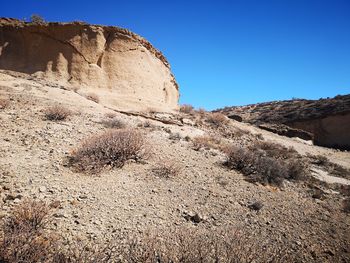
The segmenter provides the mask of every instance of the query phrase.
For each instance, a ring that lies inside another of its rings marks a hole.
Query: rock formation
[[[279,101],[256,104],[239,107],[228,107],[217,110],[229,116],[237,116],[241,117],[243,121],[255,124],[265,129],[291,137],[292,136],[300,137],[304,139],[309,137],[307,134],[301,132],[301,130],[311,133],[315,144],[328,147],[343,149],[350,149],[350,95],[345,95],[327,99],[311,100],[299,99],[284,101]],[[283,124],[283,131],[280,129],[276,129],[276,125],[272,129],[271,124],[277,124]],[[292,127],[288,132],[285,127]],[[269,124],[267,129],[265,124]]]
[[[178,108],[178,86],[172,73],[168,62],[164,56],[145,39],[125,29],[109,26],[89,25],[81,22],[65,23],[44,23],[40,24],[23,22],[15,19],[0,18],[0,69],[26,73],[38,78],[44,78],[78,90],[82,94],[92,92],[99,96],[101,104],[112,108],[124,110],[145,110],[149,108],[164,111],[170,111]]]

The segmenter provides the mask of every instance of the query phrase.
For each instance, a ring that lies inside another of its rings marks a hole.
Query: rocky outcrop
[[[283,124],[266,123],[258,125],[259,128],[269,131],[273,132],[280,135],[293,138],[293,137],[297,137],[302,139],[305,140],[313,140],[313,134],[310,133],[301,129],[299,129],[293,128]]]
[[[0,69],[26,73],[38,78],[44,78],[77,89],[82,93],[95,92],[100,98],[100,103],[120,110],[145,110],[149,108],[164,111],[170,111],[177,108],[179,95],[178,86],[172,73],[168,62],[164,56],[145,39],[125,29],[109,26],[89,25],[81,22],[65,23],[50,23],[40,24],[28,23],[13,19],[1,18],[0,23]]]
[[[290,137],[299,137],[305,139],[309,137],[300,131],[305,131],[312,134],[313,138],[315,144],[328,147],[343,149],[350,149],[350,95],[344,95],[331,98],[316,100],[310,100],[298,99],[286,101],[279,101],[250,105],[239,107],[228,107],[218,110],[227,115],[236,115],[241,117],[243,121],[258,125],[275,132]],[[283,129],[272,127],[271,124],[281,124],[285,125]],[[289,131],[285,128],[290,127]]]

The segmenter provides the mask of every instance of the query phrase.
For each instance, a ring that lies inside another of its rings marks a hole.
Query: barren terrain
[[[56,202],[51,230],[62,233],[67,243],[77,240],[84,242],[105,243],[123,234],[136,234],[155,229],[191,228],[215,231],[230,226],[263,241],[269,246],[286,248],[287,253],[298,255],[304,262],[350,262],[350,216],[342,207],[350,181],[350,175],[346,172],[341,175],[334,174],[321,165],[312,164],[306,175],[306,179],[301,181],[284,180],[282,186],[249,182],[239,171],[224,167],[225,155],[223,151],[206,147],[195,149],[193,139],[198,136],[209,135],[230,144],[245,146],[256,140],[275,143],[288,147],[292,147],[306,160],[312,156],[325,156],[332,163],[337,164],[346,169],[350,169],[350,153],[312,145],[310,141],[280,136],[247,124],[230,120],[225,125],[225,131],[232,131],[233,136],[226,136],[218,129],[211,127],[205,119],[212,113],[203,113],[202,117],[198,112],[169,114],[153,112],[127,114],[112,110],[86,98],[77,92],[52,83],[2,71],[0,75],[0,97],[8,100],[8,105],[0,111],[0,173],[2,217],[6,216],[17,205],[29,198],[50,203]],[[121,168],[106,169],[97,174],[77,173],[68,166],[68,158],[84,139],[107,130],[101,122],[111,111],[130,128],[137,129],[146,136],[151,154],[148,159],[141,162],[131,161]],[[74,112],[66,120],[58,121],[45,120],[44,112],[47,108],[59,104]],[[157,163],[172,160],[179,168],[179,174],[168,178],[155,175],[152,169]],[[260,202],[263,206],[256,210],[252,204]]]

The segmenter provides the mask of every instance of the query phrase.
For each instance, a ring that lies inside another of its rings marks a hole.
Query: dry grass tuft
[[[2,109],[6,109],[4,108],[8,107],[9,103],[9,99],[5,98],[0,98],[0,110]]]
[[[225,126],[228,122],[229,121],[227,117],[224,114],[220,113],[212,113],[208,115],[206,121],[212,125],[216,127],[220,127]]]
[[[98,135],[95,135],[85,140],[76,150],[72,152],[70,159],[70,165],[78,171],[83,171],[95,173],[106,167],[115,167],[120,168],[129,160],[133,160],[137,161],[147,156],[148,152],[146,145],[146,141],[143,135],[139,131],[131,129],[122,129],[120,130],[110,130]]]
[[[89,93],[85,95],[86,99],[90,100],[96,103],[99,103],[100,100],[98,95],[94,93]]]
[[[119,129],[126,128],[126,123],[121,120],[115,117],[111,118],[106,118],[101,120],[100,123],[104,125],[106,128]]]
[[[56,121],[65,120],[68,116],[72,114],[72,112],[68,109],[65,107],[60,105],[56,105],[48,108],[44,110],[45,119],[47,120]]]
[[[157,176],[160,177],[166,178],[175,177],[180,173],[181,169],[181,168],[176,162],[168,160],[161,160],[157,164],[156,163],[152,169],[152,173]]]
[[[192,105],[186,104],[184,104],[180,106],[180,112],[188,114],[191,114],[192,113],[194,109]]]
[[[28,200],[15,207],[12,213],[3,223],[2,230],[2,234],[0,240],[0,262],[47,262],[54,247],[54,237],[45,232],[44,229],[49,219],[49,208],[42,202]]]
[[[221,140],[213,137],[211,136],[196,136],[198,137],[193,138],[192,143],[193,141],[193,149],[198,151],[199,150],[203,148],[207,150],[210,149],[220,149],[221,145]]]

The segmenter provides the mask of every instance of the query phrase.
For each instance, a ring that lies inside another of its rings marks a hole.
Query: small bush
[[[0,110],[2,109],[6,109],[4,108],[8,107],[9,104],[9,100],[5,98],[0,98]]]
[[[44,202],[30,200],[26,200],[19,205],[18,205],[6,222],[6,227],[11,231],[17,228],[25,229],[29,231],[42,229],[46,226],[47,222],[46,220],[50,209]]]
[[[70,159],[70,165],[78,171],[97,172],[106,167],[115,167],[119,168],[123,166],[127,160],[133,160],[137,161],[147,156],[146,141],[143,135],[138,131],[130,129],[122,129],[120,130],[110,130],[98,135],[93,136],[85,140],[76,150],[72,152]]]
[[[36,24],[44,24],[46,23],[43,17],[37,14],[32,14],[30,20],[31,23]]]
[[[49,256],[53,249],[54,239],[51,235],[47,234],[44,229],[48,221],[49,208],[42,202],[28,200],[15,207],[10,215],[3,224],[2,231],[2,235],[0,239],[0,262],[47,262]]]
[[[279,159],[287,159],[295,157],[298,157],[299,155],[295,149],[291,147],[288,148],[279,144],[271,142],[265,141],[255,141],[249,148],[249,149],[254,151],[259,150],[261,150],[265,152],[267,156]]]
[[[85,95],[86,99],[90,100],[96,103],[99,103],[100,100],[98,95],[94,93],[89,93]]]
[[[306,166],[300,159],[293,159],[289,161],[288,161],[287,165],[288,175],[288,179],[293,180],[301,180],[305,179],[305,175],[307,167]]]
[[[253,164],[251,165],[255,166],[256,172],[256,173],[251,176],[250,177],[251,180],[265,184],[270,184],[280,186],[282,185],[284,179],[288,178],[288,169],[286,165],[286,164],[279,160],[269,157],[261,157],[256,159],[255,159]]]
[[[300,180],[304,179],[306,167],[297,159],[289,159],[288,161],[284,161],[278,158],[273,158],[263,150],[259,149],[254,150],[240,148],[240,147],[231,146],[225,150],[226,156],[226,160],[225,164],[230,168],[240,171],[245,175],[248,176],[251,181],[281,186],[284,179],[295,180]]]
[[[232,146],[225,149],[226,158],[225,165],[231,169],[235,169],[242,172],[245,175],[249,175],[255,172],[256,171],[256,167],[254,165],[256,156],[254,156],[253,152],[250,151],[240,147]]]
[[[198,151],[199,150],[202,148],[207,149],[219,149],[221,144],[221,140],[219,139],[217,139],[211,136],[198,136],[194,138],[193,137],[192,143],[193,141],[193,149]]]
[[[115,117],[113,118],[106,118],[102,120],[101,121],[102,124],[107,128],[121,129],[126,127],[126,124],[121,120]]]
[[[186,104],[184,104],[180,106],[180,112],[188,114],[192,113],[194,109],[192,105]]]
[[[173,177],[177,176],[180,172],[180,167],[176,162],[172,161],[169,161],[163,160],[159,162],[152,168],[152,170],[153,174],[159,177],[170,178],[168,177]]]
[[[206,121],[212,125],[216,127],[220,127],[226,125],[228,123],[228,119],[224,114],[220,113],[212,113],[207,117]]]
[[[61,120],[65,120],[70,114],[71,116],[71,111],[63,106],[57,105],[58,106],[53,106],[46,109],[44,112],[46,120],[57,121]]]

